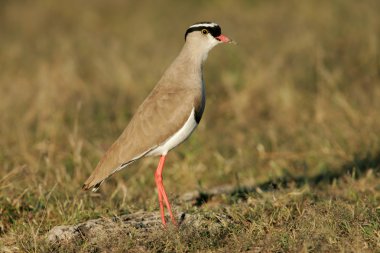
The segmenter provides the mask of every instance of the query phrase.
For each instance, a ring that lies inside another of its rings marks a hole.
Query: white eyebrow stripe
[[[189,28],[202,27],[212,27],[219,26],[215,23],[199,23],[201,24],[196,24],[189,27]]]

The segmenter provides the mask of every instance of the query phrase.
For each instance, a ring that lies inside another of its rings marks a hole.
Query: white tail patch
[[[94,192],[96,192],[99,188],[101,184],[102,184],[104,180],[100,181],[99,183],[95,184],[91,191]]]

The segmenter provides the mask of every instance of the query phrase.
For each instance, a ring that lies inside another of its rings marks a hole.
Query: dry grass
[[[174,232],[159,231],[147,238],[139,238],[138,232],[103,238],[96,246],[82,242],[60,250],[64,252],[99,252],[113,245],[113,251],[190,252],[196,251],[333,252],[375,252],[380,250],[380,187],[379,183],[380,155],[380,18],[380,4],[376,0],[292,1],[200,1],[183,3],[176,1],[147,2],[137,1],[1,1],[0,6],[0,241],[0,252],[29,252],[52,251],[41,236],[54,225],[75,223],[90,218],[132,212],[142,209],[154,212],[158,207],[152,176],[158,159],[144,159],[107,181],[99,194],[82,193],[80,187],[104,151],[120,133],[136,109],[182,46],[184,31],[189,24],[202,20],[214,20],[220,23],[224,32],[240,42],[238,47],[220,47],[210,53],[205,72],[208,97],[205,115],[196,133],[183,145],[170,154],[165,173],[165,183],[172,199],[185,192],[225,184],[257,185],[269,181],[275,182],[290,178],[288,186],[240,197],[229,196],[212,201],[198,208],[188,206],[189,212],[206,212],[231,215],[236,224],[214,234],[209,231],[193,231],[190,226]]]

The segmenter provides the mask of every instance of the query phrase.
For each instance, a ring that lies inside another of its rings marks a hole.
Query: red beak
[[[231,39],[226,36],[222,34],[219,36],[215,37],[216,39],[224,43],[227,43],[233,41]]]

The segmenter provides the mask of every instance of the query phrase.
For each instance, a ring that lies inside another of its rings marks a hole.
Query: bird
[[[169,151],[183,142],[190,136],[199,123],[205,108],[205,84],[203,78],[203,66],[208,56],[209,51],[217,45],[225,43],[235,43],[232,39],[221,33],[221,27],[215,22],[198,22],[188,27],[185,33],[185,42],[179,54],[169,66],[151,92],[138,108],[123,132],[105,153],[83,186],[83,189],[96,191],[104,181],[113,174],[128,166],[135,161],[144,157],[153,156],[161,156],[154,176],[157,189],[162,225],[166,226],[164,203],[169,214],[172,223],[177,225],[163,183],[162,175],[166,157]]]

